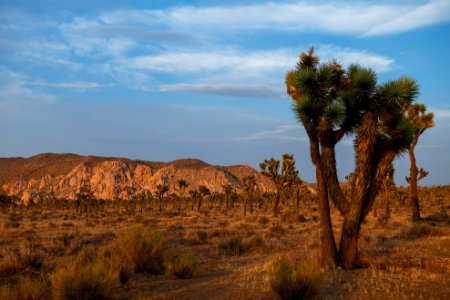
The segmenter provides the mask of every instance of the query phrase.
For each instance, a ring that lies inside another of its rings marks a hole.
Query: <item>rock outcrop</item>
[[[242,188],[242,176],[251,174],[255,175],[259,190],[264,191],[274,191],[274,187],[270,180],[258,173],[255,169],[244,165],[224,167],[210,165],[202,161],[194,159],[183,159],[167,163],[131,160],[123,158],[100,157],[90,156],[80,156],[73,154],[49,154],[38,155],[28,158],[0,158],[0,188],[10,195],[17,195],[25,200],[40,193],[51,194],[56,197],[61,198],[74,199],[83,178],[89,178],[95,196],[104,199],[112,199],[115,195],[122,194],[128,190],[140,192],[154,193],[157,184],[165,184],[169,186],[169,193],[177,192],[177,181],[184,178],[189,184],[186,190],[194,189],[199,185],[204,185],[214,192],[223,192],[223,184],[232,184],[239,192]]]

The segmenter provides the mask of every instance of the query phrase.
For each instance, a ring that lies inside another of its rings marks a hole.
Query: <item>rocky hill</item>
[[[254,169],[246,165],[228,166],[214,166],[196,159],[182,159],[166,163],[134,160],[122,158],[87,156],[81,156],[73,154],[57,154],[47,153],[25,158],[0,158],[0,188],[9,194],[17,195],[26,200],[38,192],[51,193],[57,197],[73,199],[78,190],[82,178],[90,178],[91,185],[97,198],[112,199],[115,193],[124,193],[127,189],[139,192],[143,191],[153,193],[157,184],[165,184],[169,186],[169,193],[175,192],[178,179],[185,179],[189,184],[188,190],[193,189],[200,185],[204,185],[214,192],[223,192],[222,185],[229,184],[234,186],[240,191],[242,187],[241,178],[245,175],[254,174],[257,180],[258,188],[262,191],[273,191],[274,187],[270,180],[260,174]]]

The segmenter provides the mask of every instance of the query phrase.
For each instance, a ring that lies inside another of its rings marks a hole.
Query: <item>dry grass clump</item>
[[[169,242],[167,242],[159,232],[150,229],[144,230],[138,227],[134,227],[120,236],[118,240],[118,244],[120,252],[132,263],[135,272],[156,275],[164,273],[164,264],[165,260],[171,257],[171,252],[172,248]]]
[[[198,260],[196,256],[191,252],[186,252],[172,259],[168,264],[168,270],[169,274],[181,279],[191,278],[196,271],[198,266]]]
[[[13,212],[8,215],[8,220],[7,222],[3,224],[4,229],[15,228],[19,228],[20,226],[21,216]]]
[[[270,219],[266,216],[261,216],[258,220],[258,222],[259,224],[264,226],[268,224],[270,221]]]
[[[312,265],[305,259],[301,259],[293,261],[285,257],[281,257],[268,266],[268,273],[269,281],[273,291],[280,296],[281,299],[304,299],[309,298],[317,294],[324,275],[317,267]]]
[[[218,246],[219,252],[221,254],[231,256],[238,256],[244,253],[246,249],[245,245],[243,242],[242,238],[238,236],[234,236],[220,242]]]
[[[280,235],[285,233],[286,232],[286,228],[279,222],[274,222],[269,228],[269,232],[273,233],[274,234],[280,234]]]
[[[118,269],[115,260],[110,257],[106,257],[100,250],[86,248],[79,252],[76,259],[67,265],[59,268],[50,276],[53,289],[53,299],[114,299],[115,295],[115,290],[118,285]]]
[[[196,233],[198,238],[200,242],[205,242],[207,240],[208,236],[208,232],[207,232],[203,230],[198,230]]]
[[[414,239],[419,238],[425,236],[440,236],[444,235],[443,231],[440,229],[430,225],[423,223],[415,223],[412,227],[402,232],[402,233],[399,235],[405,239]]]
[[[3,277],[21,274],[26,271],[40,271],[44,264],[44,256],[41,252],[31,248],[32,247],[24,246],[18,249],[13,249],[9,250],[7,254],[0,260],[0,277]]]
[[[27,276],[22,276],[24,277],[20,277],[16,283],[11,283],[7,285],[0,287],[0,299],[17,300],[24,300],[22,299],[31,300],[45,300],[50,298],[50,286],[48,281],[41,279],[31,278]]]

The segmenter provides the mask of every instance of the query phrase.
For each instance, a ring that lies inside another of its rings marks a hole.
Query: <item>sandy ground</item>
[[[258,209],[244,217],[239,206],[229,211],[205,206],[203,212],[172,212],[169,205],[161,215],[156,210],[128,213],[107,208],[95,213],[88,219],[72,210],[16,211],[14,218],[8,213],[0,213],[0,254],[3,258],[13,248],[28,247],[45,254],[45,263],[49,270],[72,259],[82,247],[92,247],[115,246],[117,235],[134,226],[155,227],[172,243],[176,254],[190,249],[199,259],[201,265],[192,279],[175,279],[165,275],[156,276],[136,275],[127,283],[117,288],[117,297],[121,299],[277,299],[277,295],[272,292],[266,273],[266,266],[280,256],[306,257],[312,261],[318,261],[319,243],[319,229],[317,205],[302,205],[299,210],[284,206],[279,218],[272,217],[270,210]],[[363,226],[360,236],[361,258],[366,267],[349,271],[339,269],[326,271],[317,299],[450,299],[450,203],[438,203],[429,203],[422,209],[422,216],[433,216],[418,225],[414,225],[409,221],[410,208],[392,205],[391,216],[387,224],[381,226],[371,212]],[[220,245],[234,237],[240,238],[243,244],[241,253],[223,254]],[[336,238],[339,239],[342,219],[338,212],[333,210],[332,215]],[[5,284],[9,278],[0,278]]]

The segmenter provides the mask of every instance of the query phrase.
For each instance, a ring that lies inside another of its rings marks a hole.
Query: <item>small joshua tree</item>
[[[421,168],[419,170],[417,166],[414,151],[419,139],[420,135],[430,128],[434,127],[433,117],[434,119],[434,113],[426,113],[426,106],[420,103],[416,103],[408,106],[405,112],[406,119],[410,121],[414,129],[414,133],[413,140],[408,150],[411,165],[410,168],[410,176],[406,179],[410,186],[410,190],[412,213],[412,219],[414,222],[420,220],[420,210],[417,186],[418,181],[428,175],[428,172]]]
[[[282,159],[281,166],[280,170],[280,161],[273,158],[269,159],[270,160],[265,159],[264,162],[260,163],[261,173],[263,175],[270,178],[274,182],[276,189],[276,196],[273,208],[273,213],[276,218],[278,215],[279,209],[278,209],[281,196],[285,188],[294,182],[298,176],[298,172],[295,167],[295,161],[292,155],[287,154],[283,154]]]
[[[178,188],[180,193],[180,197],[184,198],[186,189],[189,185],[189,184],[185,179],[181,179],[177,181]],[[181,210],[181,202],[180,200],[180,205],[179,210]]]
[[[94,196],[90,182],[90,178],[86,177],[81,179],[80,184],[79,191],[76,195],[77,207],[77,211],[80,212],[85,212],[88,217],[89,215],[89,211],[94,205],[96,200]]]
[[[160,214],[162,210],[162,203],[163,199],[168,191],[169,189],[169,187],[167,185],[159,184],[156,186],[156,190],[155,194],[159,201],[159,210]]]
[[[244,216],[246,216],[247,202],[249,202],[250,212],[252,215],[253,211],[253,207],[252,202],[253,192],[257,186],[255,176],[253,175],[245,175],[242,179],[243,183],[243,187],[246,193],[246,197],[244,197]]]

